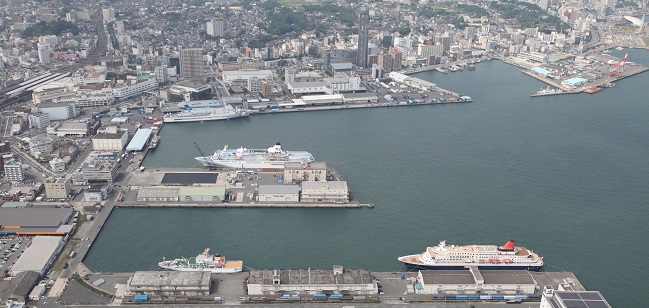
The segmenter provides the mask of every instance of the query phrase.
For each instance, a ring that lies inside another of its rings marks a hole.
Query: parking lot
[[[0,237],[0,276],[5,276],[5,273],[8,273],[18,259],[22,254],[26,248],[30,245],[31,239],[27,237],[11,236],[6,237]]]

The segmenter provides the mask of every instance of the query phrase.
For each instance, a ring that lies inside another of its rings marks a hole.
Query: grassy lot
[[[643,37],[642,39],[644,43],[645,46],[649,46],[649,37]]]
[[[68,242],[55,262],[53,267],[54,271],[59,272],[63,271],[64,264],[68,262],[70,254],[78,245],[80,241],[81,240],[73,238],[68,241]]]

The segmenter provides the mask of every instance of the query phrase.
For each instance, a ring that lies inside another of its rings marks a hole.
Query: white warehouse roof
[[[24,252],[11,269],[13,275],[26,271],[34,271],[42,274],[44,271],[51,257],[57,250],[62,243],[63,238],[59,236],[36,236],[32,241],[30,246],[26,248]]]
[[[126,146],[126,151],[141,151],[145,145],[152,133],[152,129],[144,129],[140,128],[135,134],[130,143]]]

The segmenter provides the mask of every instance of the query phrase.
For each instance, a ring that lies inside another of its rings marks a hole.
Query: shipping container
[[[365,296],[355,296],[354,295],[353,300],[358,301],[363,301],[367,299]]]
[[[148,300],[148,295],[141,294],[139,295],[135,295],[134,298],[134,302],[147,302]]]
[[[326,294],[322,293],[317,293],[319,294],[315,294],[314,297],[325,297],[326,299]]]

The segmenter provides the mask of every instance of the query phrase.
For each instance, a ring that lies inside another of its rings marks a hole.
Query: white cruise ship
[[[260,169],[264,168],[279,169],[283,169],[286,162],[313,162],[314,158],[311,153],[304,151],[286,151],[281,147],[280,143],[276,143],[274,146],[267,149],[246,149],[248,148],[228,149],[227,145],[222,149],[217,150],[212,156],[194,158],[206,167],[231,168],[249,168]]]
[[[226,261],[224,256],[209,254],[210,249],[206,248],[203,253],[191,258],[180,258],[167,261],[163,261],[158,264],[161,268],[178,271],[203,271],[215,273],[232,273],[241,272],[243,268],[243,261],[238,260],[232,261]]]
[[[203,108],[189,109],[176,114],[165,115],[164,121],[166,123],[189,122],[204,121],[223,120],[235,118],[248,116],[249,112],[235,108],[229,105],[225,105],[224,107],[218,107],[214,108],[210,107]]]
[[[514,247],[514,240],[509,240],[504,246],[486,245],[447,246],[445,241],[441,241],[438,246],[428,247],[423,253],[412,255],[399,257],[398,260],[410,267],[426,269],[444,269],[448,270],[457,269],[463,269],[469,267],[478,267],[481,269],[516,269],[538,271],[543,267],[543,258],[534,252],[523,247]]]

